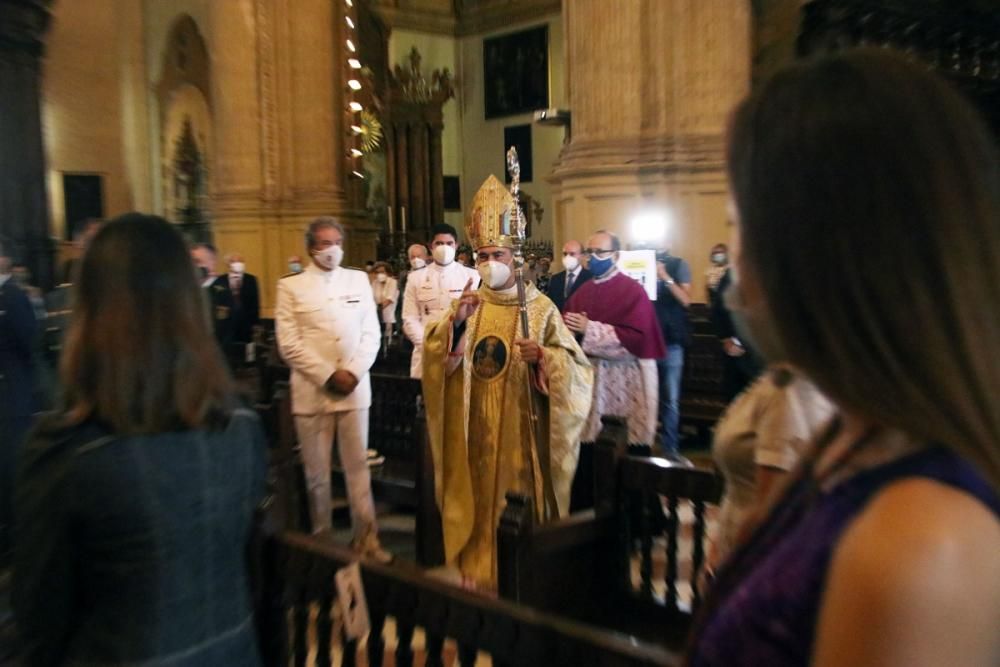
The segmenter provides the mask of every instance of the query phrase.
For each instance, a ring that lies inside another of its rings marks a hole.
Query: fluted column
[[[747,0],[575,0],[564,3],[567,67],[573,133],[552,173],[557,243],[572,237],[584,241],[591,231],[603,227],[618,231],[627,244],[631,239],[630,220],[638,211],[664,209],[672,220],[666,245],[691,263],[695,279],[695,297],[701,299],[703,274],[711,244],[727,240],[725,212],[724,131],[728,111],[750,90],[750,8]]]
[[[310,221],[320,215],[337,215],[352,229],[347,238],[347,263],[358,264],[374,256],[374,233],[371,224],[347,208],[344,192],[344,64],[343,3],[326,0],[227,0],[210,3],[209,49],[212,56],[213,113],[216,148],[212,181],[214,232],[220,251],[236,250],[244,254],[249,270],[262,278],[262,306],[267,315],[274,303],[274,285],[285,272],[288,255],[303,255],[303,232]]]
[[[334,21],[335,5],[339,8],[343,3],[335,3],[330,0],[296,0],[294,4],[294,24],[287,47],[291,55],[290,70],[293,104],[291,109],[294,144],[294,176],[296,205],[301,208],[334,210],[344,207],[343,171],[345,163],[343,133],[340,122],[343,112],[343,83],[340,78],[343,44],[338,38],[343,20]]]
[[[211,57],[212,91],[214,123],[215,155],[212,177],[213,212],[217,223],[241,214],[258,212],[262,188],[261,98],[258,76],[258,16],[255,3],[249,0],[210,3],[210,30],[209,49]]]
[[[43,147],[40,108],[41,65],[43,50],[43,37],[49,25],[49,0],[0,0],[0,125],[0,239],[6,246],[6,253],[27,264],[40,284],[47,287],[52,284],[53,263],[45,180],[45,159]]]

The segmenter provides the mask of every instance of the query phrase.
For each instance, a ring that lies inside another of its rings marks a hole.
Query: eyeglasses
[[[588,254],[593,255],[599,258],[604,258],[609,256],[615,252],[614,250],[607,249],[587,248],[584,253]]]

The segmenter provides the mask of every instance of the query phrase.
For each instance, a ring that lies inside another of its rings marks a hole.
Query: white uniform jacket
[[[369,408],[371,403],[369,370],[376,359],[380,345],[380,331],[370,282],[365,272],[341,267],[327,273],[311,264],[302,273],[288,276],[278,280],[275,321],[277,342],[281,355],[291,369],[292,410],[295,415],[309,415]],[[359,381],[357,387],[349,395],[335,395],[324,389],[324,384],[336,370],[349,370]]]
[[[473,280],[472,288],[477,289],[480,282],[478,271],[454,261],[445,266],[434,263],[409,273],[406,282],[402,313],[404,333],[414,346],[411,362],[411,377],[421,378],[422,348],[425,326],[439,317],[449,309],[452,301],[459,298],[470,278]]]

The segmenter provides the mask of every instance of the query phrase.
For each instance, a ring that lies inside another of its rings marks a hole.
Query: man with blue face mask
[[[592,449],[585,444],[594,442],[601,428],[601,417],[607,415],[627,419],[630,444],[649,447],[653,444],[658,412],[658,378],[656,360],[667,358],[667,351],[654,308],[644,288],[636,281],[618,270],[617,266],[621,245],[617,235],[603,230],[591,235],[585,252],[590,257],[588,268],[594,277],[579,288],[566,302],[564,318],[569,329],[574,332],[595,369],[594,394],[591,411],[582,437],[581,461],[574,489],[574,509],[588,507],[592,502],[593,472],[587,468]]]

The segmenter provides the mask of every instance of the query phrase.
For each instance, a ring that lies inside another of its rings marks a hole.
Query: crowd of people
[[[858,51],[793,65],[762,84],[733,111],[726,147],[734,238],[711,248],[706,294],[723,358],[728,407],[714,431],[713,455],[727,488],[702,584],[708,595],[697,616],[686,658],[689,665],[996,665],[1000,652],[1000,360],[990,349],[1000,330],[1000,159],[995,138],[966,100],[933,74],[889,53]],[[12,597],[26,664],[257,664],[245,551],[264,489],[266,445],[257,417],[241,400],[230,369],[251,353],[262,288],[238,253],[225,257],[226,274],[216,275],[217,252],[210,244],[187,245],[173,224],[152,216],[128,214],[95,228],[72,272],[71,312],[58,367],[60,393],[52,411],[39,419],[33,386],[40,295],[0,251],[0,388],[2,392],[2,538],[12,571]],[[421,379],[446,559],[466,587],[492,593],[497,581],[496,529],[508,491],[528,495],[541,522],[592,504],[594,467],[588,453],[605,415],[627,418],[629,441],[681,467],[679,399],[692,296],[689,264],[665,250],[656,254],[656,299],[619,268],[623,242],[606,228],[563,244],[560,272],[543,255],[520,265],[506,215],[515,201],[492,176],[472,201],[463,259],[458,230],[444,223],[406,251],[409,266],[398,276],[386,261],[355,270],[343,263],[347,229],[334,218],[318,217],[306,229],[303,256],[288,257],[289,274],[276,282],[275,334],[281,357],[290,369],[294,423],[306,477],[312,529],[325,539],[331,537],[331,460],[334,443],[344,471],[355,551],[363,557],[392,562],[380,541],[368,461],[370,370],[399,324],[412,349],[410,376]]]

